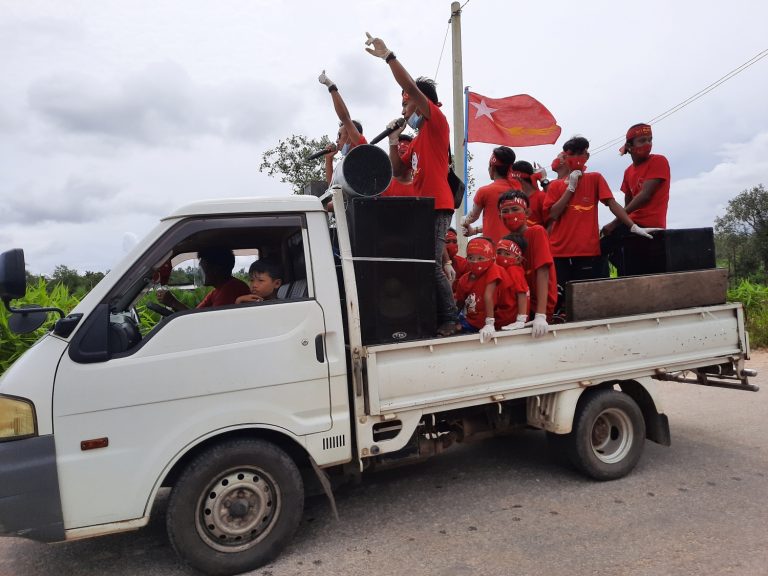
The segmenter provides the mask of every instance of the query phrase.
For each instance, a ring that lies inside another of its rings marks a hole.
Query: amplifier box
[[[623,275],[638,275],[708,269],[713,269],[716,265],[713,228],[694,228],[692,229],[667,229],[654,232],[652,240],[635,235],[627,236],[623,242],[623,249],[619,251],[619,261],[623,252]],[[622,266],[616,265],[621,271]]]

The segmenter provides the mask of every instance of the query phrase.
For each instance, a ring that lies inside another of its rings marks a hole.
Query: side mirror
[[[12,300],[24,297],[26,293],[26,276],[23,249],[13,249],[0,254],[0,298],[5,306],[12,314],[9,320],[9,328],[16,333],[26,333],[34,331],[42,325],[47,318],[47,313],[53,311],[59,313],[60,317],[64,317],[64,311],[54,307],[42,307],[33,304],[17,308],[12,307],[10,303]]]
[[[8,326],[13,333],[20,334],[26,334],[34,331],[44,324],[48,317],[48,312],[40,306],[35,304],[26,304],[20,308],[14,309],[14,313],[10,315],[8,322]]]
[[[7,305],[11,300],[21,298],[26,294],[26,278],[24,257],[24,253],[22,249],[13,249],[0,254],[0,297]]]

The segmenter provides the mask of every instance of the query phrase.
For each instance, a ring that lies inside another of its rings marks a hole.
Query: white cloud
[[[671,190],[668,227],[684,227],[713,226],[714,218],[724,214],[728,201],[742,191],[761,184],[768,185],[768,130],[756,134],[750,141],[723,144],[718,153],[720,160],[714,167],[693,177],[687,178],[674,182]]]
[[[288,112],[297,106],[295,98],[285,90],[281,91],[268,84],[232,84],[222,87],[207,86],[194,81],[182,66],[171,62],[151,63],[140,72],[129,75],[117,85],[82,74],[56,75],[37,80],[28,88],[29,107],[60,134],[95,137],[99,144],[117,145],[129,143],[139,146],[188,146],[191,139],[207,135],[240,138],[253,141],[262,141],[274,136],[275,130],[287,128],[285,118],[292,118]]]

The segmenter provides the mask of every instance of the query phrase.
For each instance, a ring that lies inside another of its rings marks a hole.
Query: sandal
[[[445,337],[453,335],[460,331],[456,323],[452,321],[442,323],[437,329],[437,335],[441,337]]]

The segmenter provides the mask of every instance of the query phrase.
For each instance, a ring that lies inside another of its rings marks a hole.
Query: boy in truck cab
[[[235,301],[236,304],[240,304],[277,299],[277,292],[283,282],[283,274],[279,265],[275,263],[265,260],[257,260],[250,265],[249,270],[250,293],[238,297]]]
[[[203,284],[215,288],[195,307],[200,309],[234,304],[238,297],[249,294],[250,290],[247,284],[231,275],[235,264],[235,256],[231,249],[214,247],[203,249],[198,252],[199,265],[203,275]],[[177,299],[168,291],[158,291],[158,301],[176,311],[188,309],[189,307]]]

